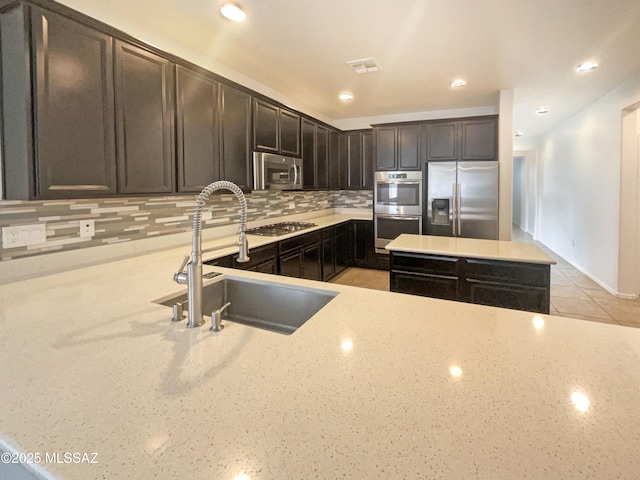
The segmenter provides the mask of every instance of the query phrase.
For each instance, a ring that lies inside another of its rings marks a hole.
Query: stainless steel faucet
[[[227,189],[236,195],[240,204],[240,216],[239,237],[237,242],[219,246],[205,251],[209,251],[237,245],[239,250],[238,262],[249,262],[249,252],[248,243],[245,232],[246,228],[246,199],[240,188],[234,183],[227,181],[218,181],[210,184],[201,192],[197,198],[193,217],[191,261],[187,264],[190,258],[186,255],[178,272],[174,276],[174,281],[180,284],[188,284],[188,322],[187,327],[191,328],[201,326],[204,322],[202,311],[202,301],[203,279],[202,272],[203,264],[202,259],[201,210],[212,193],[221,189]],[[186,265],[187,270],[183,271]]]

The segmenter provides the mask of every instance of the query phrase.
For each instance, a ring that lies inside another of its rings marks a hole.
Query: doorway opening
[[[513,156],[512,183],[512,222],[514,227],[528,234],[535,239],[537,238],[538,192],[537,156],[535,151],[516,151]]]

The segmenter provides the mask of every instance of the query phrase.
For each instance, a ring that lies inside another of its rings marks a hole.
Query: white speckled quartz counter
[[[455,237],[402,234],[386,246],[386,250],[426,254],[434,254],[473,258],[481,258],[506,261],[545,264],[555,264],[556,262],[533,243],[463,238]]]
[[[415,478],[478,479],[637,479],[640,466],[640,330],[636,329],[378,291],[209,267],[204,269],[337,291],[338,295],[290,337],[228,322],[220,334],[211,334],[206,327],[187,329],[184,322],[171,324],[171,310],[150,301],[181,289],[171,280],[187,246],[4,285],[0,289],[0,437],[24,452],[97,452],[97,464],[48,463],[42,466],[63,480],[112,479],[364,479]],[[582,394],[590,403],[585,410],[576,393]]]

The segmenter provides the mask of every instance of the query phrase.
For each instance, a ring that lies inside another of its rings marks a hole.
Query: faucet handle
[[[187,274],[184,269],[189,261],[190,257],[186,254],[179,268],[177,273],[174,274],[173,278],[176,283],[181,284],[186,284],[187,282]]]

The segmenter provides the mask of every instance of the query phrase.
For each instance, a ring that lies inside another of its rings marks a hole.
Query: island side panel
[[[444,299],[548,314],[550,305],[550,265],[532,263],[410,253],[391,251],[390,286],[391,291]]]

